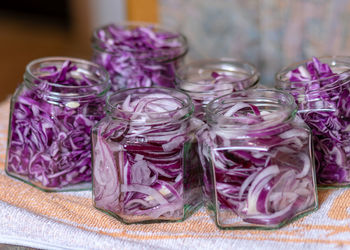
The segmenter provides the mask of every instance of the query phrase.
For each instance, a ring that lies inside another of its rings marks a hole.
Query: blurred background
[[[27,63],[33,59],[49,56],[69,56],[90,59],[91,55],[90,39],[92,31],[97,27],[111,22],[140,21],[159,23],[172,29],[180,30],[188,37],[190,44],[189,60],[217,57],[233,57],[248,61],[256,65],[262,74],[262,84],[272,85],[275,72],[289,64],[312,56],[331,55],[350,55],[350,1],[346,0],[244,0],[222,0],[218,1],[206,0],[49,0],[33,0],[19,1],[1,0],[0,5],[0,89],[0,101],[9,96],[21,81]]]
[[[115,22],[123,22],[128,20],[135,21],[140,20],[151,22],[158,22],[157,4],[157,0],[41,0],[28,0],[22,1],[0,0],[0,102],[13,93],[15,89],[22,80],[26,65],[33,59],[50,56],[67,56],[90,59],[92,54],[90,41],[93,30],[98,27],[105,24]]]

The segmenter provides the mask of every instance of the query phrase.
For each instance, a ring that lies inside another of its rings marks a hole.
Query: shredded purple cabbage
[[[186,114],[182,108],[182,100],[177,99],[169,94],[161,93],[147,93],[147,88],[145,93],[138,96],[128,95],[123,102],[115,106],[112,112],[119,119],[105,118],[95,128],[93,132],[93,188],[95,207],[107,211],[122,219],[125,223],[130,223],[157,220],[168,220],[173,221],[180,220],[186,217],[188,212],[199,206],[201,200],[200,191],[200,176],[197,170],[198,165],[194,161],[191,133],[195,124],[186,118]]]
[[[278,227],[292,218],[317,207],[317,198],[313,176],[313,167],[309,149],[309,132],[304,126],[301,120],[285,123],[286,116],[281,112],[271,113],[259,110],[258,106],[241,102],[229,105],[224,110],[218,120],[202,128],[197,134],[200,158],[204,173],[203,184],[204,197],[208,208],[214,211],[217,224],[221,227],[249,226]],[[229,120],[230,126],[225,127],[221,119]]]
[[[185,38],[179,34],[161,30],[157,30],[154,26],[121,26],[112,24],[101,28],[96,31],[94,35],[94,52],[93,61],[103,66],[110,74],[112,82],[112,91],[125,88],[144,87],[149,87],[155,85],[166,87],[174,87],[175,73],[187,51],[186,42]]]
[[[327,63],[323,63],[318,59],[314,57],[311,61],[307,62],[305,67],[302,65],[287,74],[288,79],[291,83],[290,90],[294,96],[299,107],[299,113],[302,118],[312,130],[313,136],[317,174],[317,180],[319,185],[331,185],[338,186],[350,184],[350,145],[349,141],[350,135],[350,103],[349,86],[350,74],[347,72],[338,74],[333,72],[331,68]],[[344,69],[349,70],[349,67]]]
[[[11,175],[27,181],[45,190],[59,190],[77,184],[91,181],[91,142],[90,135],[92,126],[98,121],[104,117],[104,99],[103,94],[99,97],[91,96],[91,92],[96,84],[93,80],[79,73],[80,77],[76,77],[78,67],[70,61],[65,61],[59,68],[55,65],[40,68],[40,72],[36,72],[37,78],[34,83],[29,83],[30,88],[22,84],[12,99],[12,104],[9,135],[9,140],[6,171]],[[74,99],[75,95],[86,96],[79,99]]]

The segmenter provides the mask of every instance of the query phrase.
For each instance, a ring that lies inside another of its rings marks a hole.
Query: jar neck
[[[181,123],[191,117],[194,109],[191,99],[186,93],[173,89],[160,87],[140,87],[142,88],[127,89],[119,91],[107,98],[107,114],[113,119],[132,124],[132,126],[165,126],[171,123]]]
[[[258,136],[269,135],[281,132],[293,119],[297,111],[295,102],[292,96],[286,93],[276,90],[253,89],[234,93],[220,97],[210,102],[206,108],[206,116],[208,125],[213,128],[232,132],[232,135],[239,136],[253,135],[256,134]]]
[[[30,90],[34,92],[49,101],[56,102],[67,100],[77,100],[81,101],[85,99],[88,100],[93,97],[104,96],[107,92],[110,86],[109,80],[109,76],[105,69],[98,65],[91,62],[79,59],[62,57],[50,57],[35,60],[28,64],[23,77],[25,86]],[[54,77],[57,80],[53,80]]]

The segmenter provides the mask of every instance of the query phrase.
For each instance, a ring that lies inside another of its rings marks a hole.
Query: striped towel
[[[223,231],[218,229],[202,208],[185,222],[141,225],[123,225],[115,219],[93,208],[91,197],[91,191],[58,193],[45,193],[31,186],[6,176],[4,168],[9,108],[9,100],[0,104],[0,243],[14,244],[47,249],[234,249],[301,249],[309,249],[350,248],[350,189],[330,190],[319,190],[320,207],[318,211],[280,229],[273,231]]]

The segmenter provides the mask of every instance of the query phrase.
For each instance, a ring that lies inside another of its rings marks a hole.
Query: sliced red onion
[[[210,101],[218,97],[234,92],[248,89],[255,88],[259,80],[259,75],[255,67],[248,63],[229,58],[220,58],[218,59],[211,59],[203,61],[196,61],[183,65],[177,72],[176,83],[176,87],[184,91],[190,95],[195,106],[195,116],[201,119],[204,119],[204,108]]]
[[[103,161],[94,161],[94,180],[93,184],[95,207],[111,212],[126,222],[130,223],[156,220],[157,219],[175,221],[186,217],[185,205],[191,210],[200,204],[200,184],[198,166],[193,164],[194,160],[191,155],[193,136],[193,122],[189,122],[190,114],[184,107],[186,101],[174,97],[169,89],[161,90],[144,88],[139,90],[139,95],[132,94],[120,99],[124,100],[113,106],[111,116],[116,118],[107,118],[101,121],[95,129],[93,135],[93,151],[94,159],[104,159],[107,163],[110,155],[114,158],[115,165],[114,170],[117,174],[108,174],[109,170]],[[108,182],[99,181],[100,176],[111,176]],[[109,132],[118,126],[114,133]],[[136,90],[125,90],[131,93]],[[109,199],[112,192],[113,199]],[[100,141],[107,142],[101,145]]]
[[[204,170],[203,189],[208,208],[215,207],[218,222],[221,227],[232,227],[232,220],[225,215],[226,212],[232,213],[240,218],[242,226],[278,227],[298,215],[314,209],[317,205],[317,197],[313,175],[313,165],[309,150],[310,134],[298,117],[295,121],[289,121],[281,111],[280,120],[271,114],[277,111],[266,111],[250,103],[230,102],[218,118],[223,117],[229,125],[226,129],[221,121],[211,123],[200,130],[198,134],[200,160]],[[242,119],[248,116],[252,119]],[[262,131],[258,133],[253,130],[258,130]]]

